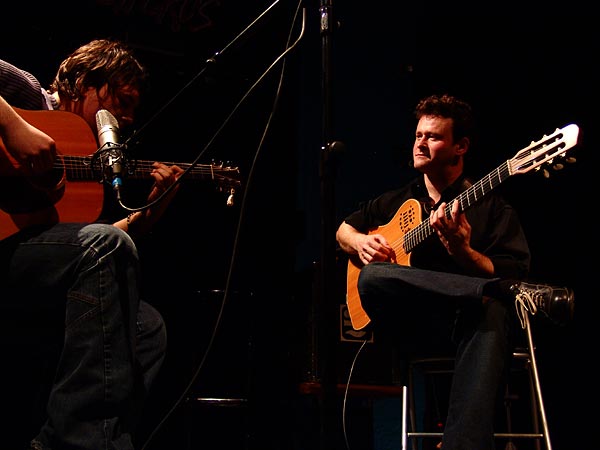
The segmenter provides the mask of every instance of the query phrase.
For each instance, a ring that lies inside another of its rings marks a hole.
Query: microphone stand
[[[336,229],[335,198],[334,186],[338,155],[343,149],[343,144],[332,140],[332,120],[331,57],[333,29],[334,25],[331,0],[322,0],[319,11],[320,21],[320,32],[322,40],[322,93],[323,99],[322,122],[322,143],[320,159],[321,228],[321,260],[317,295],[314,306],[316,316],[317,333],[316,340],[317,362],[322,386],[321,412],[320,448],[330,450],[336,448],[340,418],[337,394],[336,355],[337,324],[339,323],[339,305],[337,301],[335,288],[336,272],[335,256],[336,248],[335,233]]]
[[[206,66],[201,70],[182,88],[156,112],[146,122],[127,139],[124,145],[127,146],[127,144],[137,138],[147,127],[151,126],[158,117],[198,79],[206,72],[208,66],[217,62],[217,58],[221,55],[226,52],[226,50],[239,40],[261,20],[280,0],[274,0],[272,4],[266,9],[231,41],[219,51],[215,52],[212,57],[206,60]]]

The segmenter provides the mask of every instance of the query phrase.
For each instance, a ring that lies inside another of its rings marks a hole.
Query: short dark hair
[[[437,116],[445,118],[451,118],[453,121],[453,137],[455,141],[464,137],[472,138],[474,130],[474,119],[472,109],[470,105],[464,101],[451,95],[444,94],[442,95],[432,95],[419,101],[415,109],[415,116],[417,120],[424,116]]]

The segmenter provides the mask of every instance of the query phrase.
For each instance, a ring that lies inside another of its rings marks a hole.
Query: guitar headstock
[[[198,180],[211,182],[215,185],[217,190],[228,194],[227,205],[233,204],[233,195],[241,185],[241,180],[239,167],[226,163],[213,161],[209,164],[197,164],[177,162],[162,162],[167,165],[177,165],[185,171],[181,178],[187,180]],[[139,178],[148,179],[153,168],[154,161],[146,160],[131,160],[127,167],[127,175],[132,178]]]
[[[573,123],[557,130],[549,136],[544,135],[544,137],[521,150],[508,162],[510,173],[513,174],[525,173],[535,169],[540,169],[543,164],[551,165],[554,170],[561,170],[564,166],[562,162],[570,163],[575,162],[574,158],[566,156],[566,152],[577,144],[579,132],[579,127]],[[549,172],[546,169],[544,176],[549,176]]]
[[[237,189],[241,186],[240,173],[239,167],[235,166],[230,163],[216,162],[214,161],[210,164],[205,165],[201,164],[196,166],[191,170],[196,172],[196,174],[201,173],[203,178],[213,180],[216,184],[217,191],[227,194],[226,206],[233,206],[234,202],[234,196]]]
[[[576,162],[576,158],[573,156],[568,156],[563,153],[563,154],[557,156],[547,161],[543,166],[542,172],[545,179],[550,177],[550,170],[555,171],[560,171],[565,167],[565,163],[568,164],[572,164]]]

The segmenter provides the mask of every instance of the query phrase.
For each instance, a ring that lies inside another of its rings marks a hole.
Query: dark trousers
[[[455,369],[451,385],[448,412],[444,429],[443,450],[494,450],[494,417],[499,391],[505,376],[512,349],[512,340],[516,322],[513,305],[496,299],[484,298],[484,288],[488,283],[498,280],[431,271],[391,263],[375,262],[363,267],[359,276],[358,289],[364,309],[372,320],[374,327],[399,340],[399,345],[417,353],[424,347],[429,351],[434,350],[443,336],[455,346]]]

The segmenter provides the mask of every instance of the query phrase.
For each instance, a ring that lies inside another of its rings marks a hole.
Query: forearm
[[[0,136],[4,136],[6,132],[13,124],[17,123],[22,120],[23,120],[16,112],[0,94]]]
[[[0,158],[8,159],[8,155],[14,157],[25,169],[26,173],[33,171],[36,173],[40,173],[51,168],[56,154],[56,144],[52,138],[40,130],[31,125],[13,109],[13,107],[0,95],[0,136],[3,142],[6,153],[0,151]],[[35,170],[32,168],[36,164]]]
[[[452,256],[465,271],[467,273],[473,276],[488,277],[494,276],[494,265],[491,259],[485,255],[469,247],[469,249],[463,252],[453,254]]]
[[[149,208],[145,210],[133,212],[129,214],[124,218],[112,224],[121,229],[129,234],[133,237],[139,237],[149,233],[158,219]]]
[[[114,223],[113,225],[125,231],[133,237],[138,237],[150,232],[155,224],[162,218],[169,204],[172,200],[175,192],[173,191],[159,202],[151,207],[144,209],[144,210],[132,212],[122,219]]]
[[[345,222],[343,222],[339,227],[336,233],[336,239],[339,245],[346,253],[350,254],[354,254],[358,253],[358,249],[356,243],[356,237],[361,233],[353,227]]]

